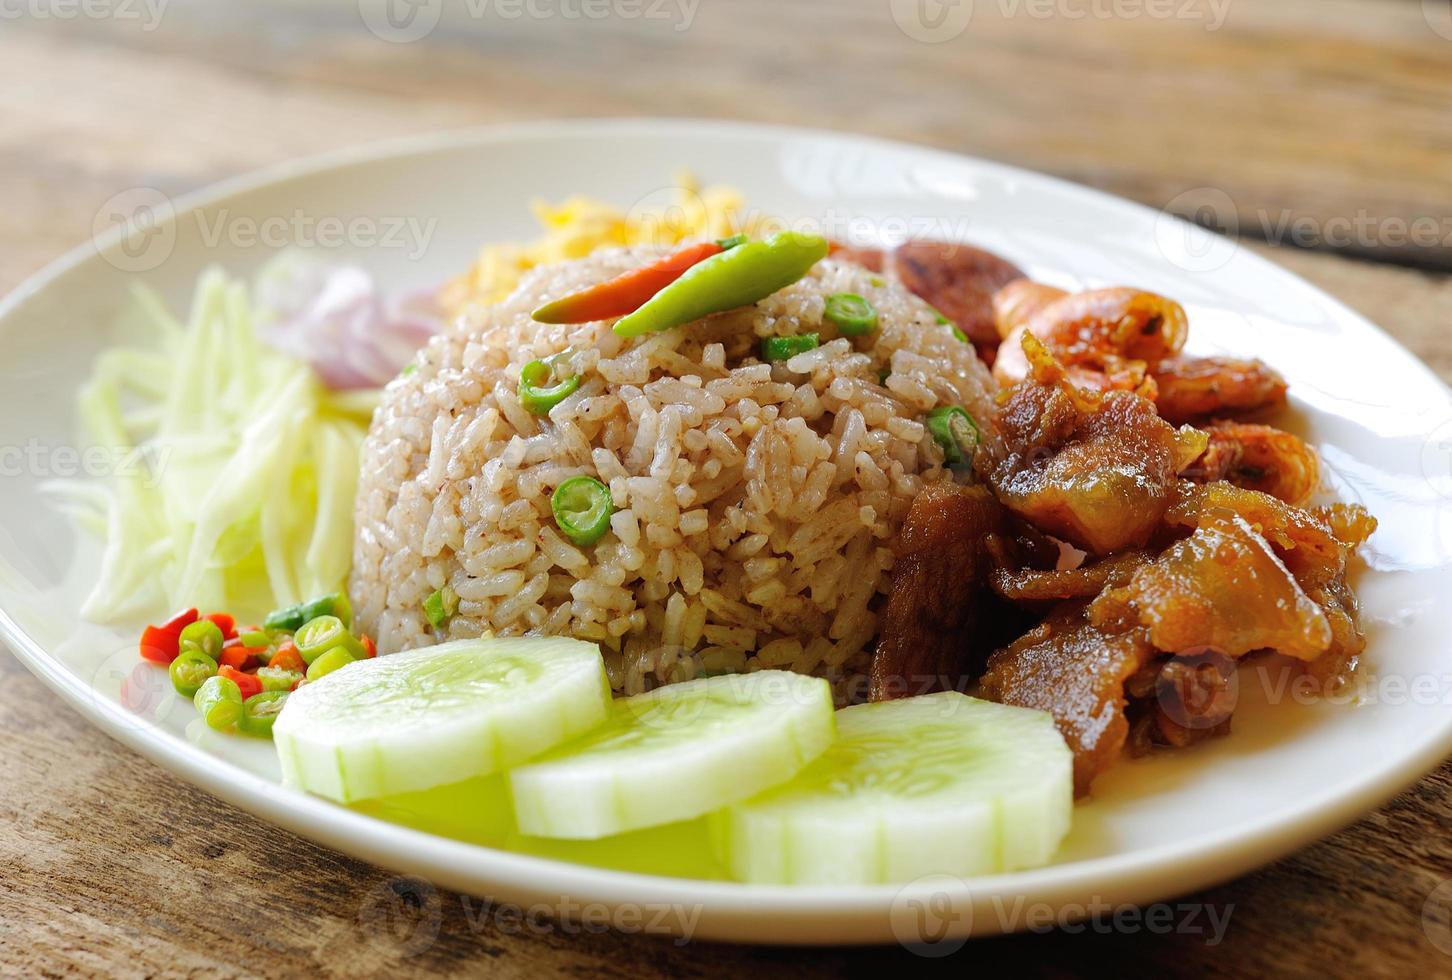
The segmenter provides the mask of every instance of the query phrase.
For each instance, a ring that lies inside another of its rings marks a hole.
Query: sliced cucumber
[[[760,671],[684,682],[615,702],[607,725],[510,774],[516,821],[521,834],[583,841],[698,817],[791,778],[833,741],[835,730],[830,689],[827,681],[782,671]]]
[[[830,884],[903,882],[934,873],[964,876],[1023,868],[1047,862],[1069,828],[1073,803],[1071,754],[1048,714],[947,693],[852,707],[837,712],[840,739],[795,779],[713,816],[713,835],[721,858],[735,878],[748,882]]]
[[[594,645],[563,637],[462,640],[422,650],[357,661],[301,687],[292,694],[272,729],[285,782],[342,803],[428,789],[504,769],[593,728],[605,720],[611,699],[600,653]]]

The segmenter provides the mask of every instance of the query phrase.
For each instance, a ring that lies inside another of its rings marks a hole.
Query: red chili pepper
[[[140,656],[149,661],[162,664],[170,664],[179,654],[179,637],[184,628],[198,619],[198,610],[188,609],[175,615],[160,626],[147,626],[140,639]]]
[[[236,638],[238,634],[235,625],[235,618],[225,613],[210,613],[205,618],[216,624],[221,631],[226,641]]]
[[[297,648],[290,640],[281,645],[271,658],[268,665],[274,668],[279,668],[300,673],[306,673],[307,665]]]
[[[740,243],[735,238],[690,245],[641,268],[629,271],[612,279],[546,304],[533,312],[532,319],[546,323],[581,323],[626,315],[637,310],[661,290],[679,278],[691,267]]]
[[[360,642],[364,650],[364,657],[370,659],[377,656],[376,644],[370,636],[363,633],[360,637]]]
[[[250,650],[240,645],[224,647],[218,658],[218,664],[240,671],[246,666],[251,658]]]
[[[262,683],[255,675],[242,672],[228,665],[222,665],[218,672],[218,676],[226,677],[238,685],[243,700],[262,692]]]

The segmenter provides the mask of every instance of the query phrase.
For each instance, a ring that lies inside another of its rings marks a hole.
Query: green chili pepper
[[[294,643],[305,663],[311,664],[322,655],[336,648],[342,647],[355,657],[363,655],[363,646],[348,630],[337,616],[327,615],[310,620],[294,634]]]
[[[260,650],[270,647],[272,640],[271,635],[265,630],[246,631],[239,635],[240,644],[252,650]]]
[[[243,733],[259,737],[271,738],[274,722],[285,705],[289,694],[285,691],[264,691],[247,699],[243,704],[238,726]]]
[[[308,667],[307,676],[307,681],[314,681],[351,663],[356,659],[347,649],[339,647],[331,650],[319,657]]]
[[[217,674],[219,668],[217,663],[213,658],[198,650],[189,650],[181,653],[169,666],[169,677],[177,693],[185,697],[193,697],[207,679]]]
[[[533,414],[544,415],[580,387],[581,379],[576,375],[571,375],[549,387],[541,387],[544,383],[554,377],[558,362],[567,356],[568,352],[542,360],[535,360],[528,363],[521,370],[518,392],[522,405]]]
[[[457,612],[458,602],[458,596],[448,585],[430,594],[423,603],[423,609],[426,617],[431,625],[435,628],[440,628]]]
[[[179,637],[178,645],[180,653],[199,652],[214,660],[221,652],[224,642],[224,637],[220,628],[209,619],[200,619],[183,628]]]
[[[633,337],[674,328],[711,314],[752,304],[797,281],[817,262],[827,255],[830,245],[821,235],[782,231],[765,242],[746,242],[698,263],[636,310],[617,321],[612,329],[620,337]]]
[[[878,314],[874,307],[861,295],[849,293],[839,293],[831,296],[827,299],[823,315],[824,319],[834,324],[843,336],[859,336],[872,332],[878,324]]]
[[[581,475],[566,480],[557,487],[551,499],[553,513],[560,529],[574,544],[581,546],[592,546],[609,530],[613,504],[608,487],[597,479]]]
[[[337,616],[345,626],[351,626],[352,614],[351,604],[346,594],[342,592],[324,596],[273,611],[265,619],[263,625],[266,630],[293,633],[306,623],[321,616],[332,615]]]
[[[716,240],[715,244],[724,251],[729,250],[746,243],[749,239],[747,235],[743,234],[737,234],[728,237]]]
[[[213,676],[206,679],[197,690],[193,699],[195,707],[207,725],[215,730],[224,731],[230,729],[241,718],[243,705],[240,689],[234,681],[220,676]]]
[[[926,421],[927,427],[932,436],[943,448],[946,462],[952,465],[964,462],[964,449],[970,451],[978,444],[979,430],[973,418],[961,406],[947,406],[933,409],[927,414]]]
[[[763,338],[761,342],[762,359],[769,362],[785,361],[798,354],[814,349],[819,346],[819,336],[816,332],[801,335]]]

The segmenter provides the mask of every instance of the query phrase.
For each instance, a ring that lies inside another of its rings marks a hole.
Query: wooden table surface
[[[1432,0],[990,0],[944,7],[886,0],[787,3],[780,0],[609,0],[603,20],[594,0],[447,0],[438,28],[414,43],[388,43],[365,29],[359,2],[114,1],[30,0],[0,9],[0,291],[87,236],[100,203],[134,185],[180,193],[262,165],[359,141],[481,123],[563,116],[682,115],[803,123],[917,141],[1036,168],[1220,224],[1369,316],[1452,379],[1452,10]],[[905,950],[788,950],[670,943],[649,937],[523,929],[452,893],[427,894],[417,916],[391,874],[302,840],[210,798],[122,748],[86,724],[6,653],[0,657],[0,975],[454,974],[655,976],[872,974],[924,964]],[[1447,766],[1343,833],[1257,873],[1186,900],[1232,915],[1222,943],[1188,930],[1026,935],[970,944],[950,964],[1067,976],[1097,967],[1180,975],[1452,975],[1452,932],[1422,926],[1423,903],[1452,873],[1452,766]]]

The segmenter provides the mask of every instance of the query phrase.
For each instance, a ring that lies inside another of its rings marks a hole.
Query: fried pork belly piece
[[[1075,791],[1080,796],[1087,794],[1093,779],[1117,760],[1130,728],[1125,713],[1125,683],[1156,655],[1143,630],[1105,631],[1087,620],[1083,602],[1069,602],[1055,608],[1043,623],[992,656],[980,684],[980,693],[991,700],[1046,711],[1054,717],[1056,725],[1073,752]]]
[[[1173,653],[1211,648],[1233,658],[1255,650],[1271,648],[1306,662],[1325,654],[1332,641],[1332,629],[1325,613],[1305,592],[1263,536],[1238,514],[1218,507],[1203,513],[1192,536],[1168,548],[1159,558],[1136,571],[1128,585],[1108,590],[1093,603],[1090,619],[1097,624],[1120,621],[1124,609],[1132,611],[1157,649]]]
[[[1040,570],[1033,568],[1012,569],[1001,563],[991,574],[990,583],[999,597],[1012,602],[1044,602],[1097,596],[1107,587],[1125,585],[1138,569],[1153,559],[1152,553],[1137,550],[1122,553],[1071,569]]]
[[[1157,388],[1156,405],[1162,417],[1175,424],[1222,416],[1236,416],[1285,404],[1288,385],[1281,375],[1259,360],[1179,355],[1156,362],[1149,370]]]
[[[1240,487],[1266,493],[1292,504],[1301,504],[1311,496],[1319,485],[1320,473],[1318,458],[1314,450],[1298,437],[1270,426],[1228,421],[1218,421],[1202,427],[1208,438],[1206,452],[1184,473],[1188,478],[1205,483],[1223,480]]]
[[[995,553],[1014,548],[1009,515],[986,488],[945,483],[930,484],[914,499],[899,537],[891,587],[870,672],[869,700],[878,701],[948,689],[963,690],[962,678],[980,670],[989,650],[1015,636],[1023,624],[1011,608],[1004,609],[986,585]]]
[[[1145,545],[1163,518],[1179,473],[1203,452],[1205,436],[1189,428],[1177,431],[1159,418],[1150,402],[1129,392],[1113,392],[1100,396],[1080,391],[1066,379],[1063,369],[1031,334],[1022,341],[1035,366],[1032,375],[1005,395],[998,422],[1006,454],[991,469],[989,480],[1002,503],[1031,524],[1093,554],[1100,555]]]

